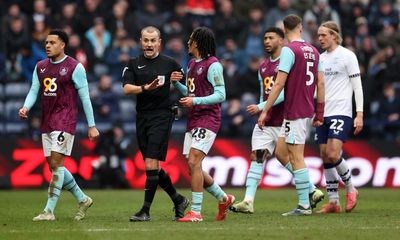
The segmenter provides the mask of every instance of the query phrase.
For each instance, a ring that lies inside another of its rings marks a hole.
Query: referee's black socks
[[[179,204],[183,202],[184,201],[184,197],[178,193],[177,192],[175,188],[172,184],[172,182],[169,175],[161,168],[159,172],[158,173],[159,182],[158,182],[160,186],[170,197],[175,204]]]
[[[149,213],[150,207],[153,201],[155,194],[159,181],[159,177],[158,170],[146,170],[146,177],[145,190],[144,188],[145,194],[144,199],[144,203],[141,211],[143,211],[147,213]]]

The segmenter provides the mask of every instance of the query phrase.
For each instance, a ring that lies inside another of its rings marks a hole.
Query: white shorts
[[[66,132],[60,131],[54,131],[50,133],[43,133],[42,136],[42,143],[45,157],[47,157],[51,156],[51,151],[57,152],[65,155],[70,156],[72,150],[74,139],[74,135],[72,135]]]
[[[206,154],[208,154],[208,153],[211,148],[216,137],[216,133],[204,128],[195,128],[190,131],[185,133],[185,134],[183,150],[183,153],[187,158],[189,154],[190,148],[194,148],[201,151]]]
[[[252,151],[258,150],[262,150],[267,149],[271,156],[275,149],[279,135],[281,127],[278,127],[264,126],[262,130],[259,128],[257,124],[256,124],[253,130],[251,143],[252,147]]]
[[[291,144],[305,144],[305,143],[307,136],[307,129],[312,119],[313,118],[300,118],[302,119],[290,120],[284,119],[280,132],[279,137],[283,137],[285,138],[285,142]]]

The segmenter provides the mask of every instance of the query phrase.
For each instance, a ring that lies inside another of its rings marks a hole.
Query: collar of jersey
[[[57,64],[65,60],[68,56],[66,55],[61,59],[60,60],[53,62],[53,60],[52,62],[50,58],[50,61],[52,64]]]
[[[296,42],[294,41],[301,42],[305,42],[305,40],[301,39],[296,39],[290,42]]]

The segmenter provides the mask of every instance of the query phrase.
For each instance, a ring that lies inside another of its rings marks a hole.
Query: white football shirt
[[[356,55],[351,51],[339,45],[334,51],[330,52],[325,51],[320,56],[324,72],[325,88],[325,106],[324,117],[339,115],[351,117],[351,119],[353,114],[352,109],[352,105],[353,87],[350,78],[360,76],[360,71]]]

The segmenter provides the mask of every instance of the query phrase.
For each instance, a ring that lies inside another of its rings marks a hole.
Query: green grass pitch
[[[167,196],[162,190],[158,190],[151,211],[152,222],[132,223],[128,221],[130,215],[137,211],[141,205],[143,197],[143,191],[123,190],[92,190],[87,192],[94,200],[94,205],[90,208],[86,219],[78,223],[73,220],[77,205],[69,192],[63,191],[56,210],[56,222],[33,222],[32,218],[43,209],[46,199],[46,190],[36,190],[32,191],[18,190],[12,191],[4,190],[0,191],[0,240],[38,239],[42,240],[49,239],[110,239],[114,240],[127,239],[161,239],[165,240],[174,239],[194,240],[235,239],[322,239],[349,240],[358,239],[362,240],[371,239],[400,239],[400,189],[364,189],[359,190],[360,195],[358,205],[351,214],[344,213],[327,215],[315,214],[305,217],[282,217],[281,214],[295,207],[297,196],[294,189],[272,190],[258,190],[256,198],[254,214],[241,214],[230,212],[226,221],[218,223],[214,220],[217,204],[215,199],[205,192],[202,212],[204,221],[200,223],[179,223],[171,221],[173,215],[172,204]],[[227,192],[234,194],[238,200],[243,199],[244,189],[228,189]],[[182,190],[184,194],[189,197],[189,190]],[[342,207],[345,201],[341,195]],[[344,189],[340,192],[343,196]]]

